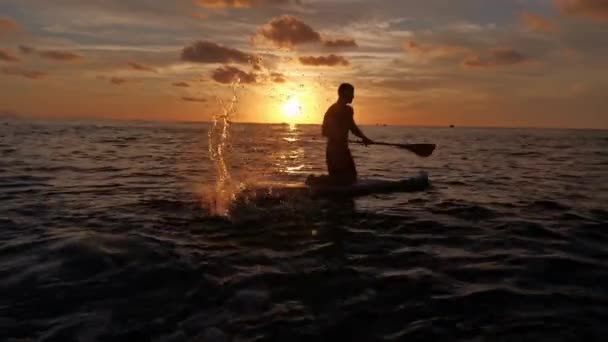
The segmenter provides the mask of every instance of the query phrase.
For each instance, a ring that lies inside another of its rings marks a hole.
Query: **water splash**
[[[231,176],[227,162],[228,152],[230,148],[231,128],[232,117],[236,115],[239,101],[237,90],[241,80],[237,78],[230,86],[231,90],[231,94],[230,99],[226,100],[219,96],[216,97],[221,110],[213,115],[211,126],[208,132],[208,151],[210,160],[214,163],[215,168],[216,180],[214,187],[203,196],[207,200],[207,204],[210,214],[220,216],[228,216],[228,211],[237,187]]]

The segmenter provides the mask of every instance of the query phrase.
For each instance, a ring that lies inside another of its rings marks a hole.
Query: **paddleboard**
[[[289,198],[297,198],[302,196],[317,197],[355,197],[366,196],[376,194],[399,193],[424,191],[430,187],[430,181],[427,173],[421,171],[420,173],[401,180],[392,181],[372,178],[360,178],[356,184],[341,186],[336,185],[318,184],[314,185],[314,180],[300,183],[268,182],[260,182],[244,187],[238,197],[250,200],[260,200],[264,201],[285,200]],[[314,178],[319,176],[311,176]]]
[[[414,192],[423,191],[430,187],[430,181],[427,173],[421,172],[414,176],[400,180],[393,181],[369,178],[358,179],[357,183],[350,185],[329,185],[323,184],[315,185],[314,181],[307,185],[311,195],[316,196],[328,196],[351,197],[379,194],[406,192]]]

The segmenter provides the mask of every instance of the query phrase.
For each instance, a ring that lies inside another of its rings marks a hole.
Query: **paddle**
[[[375,145],[388,146],[395,147],[408,150],[412,152],[421,157],[429,157],[434,151],[437,145],[433,144],[400,144],[381,142],[375,142],[369,145]],[[363,144],[363,141],[351,141],[349,142]]]

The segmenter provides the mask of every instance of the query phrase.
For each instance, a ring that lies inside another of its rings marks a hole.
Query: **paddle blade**
[[[412,152],[421,157],[428,157],[432,155],[436,147],[436,145],[432,144],[411,144],[409,145],[402,145],[401,147],[406,149]]]

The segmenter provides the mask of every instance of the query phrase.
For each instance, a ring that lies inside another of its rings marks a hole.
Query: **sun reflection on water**
[[[293,123],[288,125],[283,134],[282,140],[284,141],[279,150],[274,156],[275,162],[275,166],[280,173],[292,176],[299,175],[306,168],[305,159],[305,150],[300,144],[302,143],[301,136],[301,132],[295,123]]]

